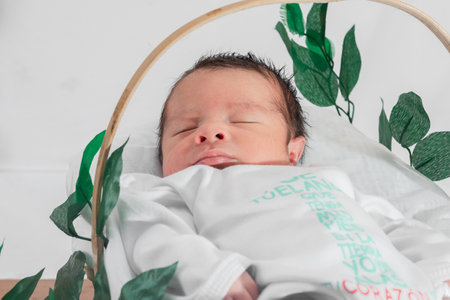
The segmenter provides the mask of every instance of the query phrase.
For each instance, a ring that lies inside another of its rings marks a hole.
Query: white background
[[[53,278],[70,255],[70,240],[48,220],[52,210],[66,199],[65,188],[66,173],[69,164],[95,134],[105,129],[117,101],[132,75],[150,51],[170,33],[188,21],[208,11],[233,2],[222,0],[134,0],[128,1],[106,0],[0,0],[0,238],[6,241],[0,260],[0,278],[20,278],[37,273],[42,267],[47,267],[42,278]],[[339,66],[342,41],[347,30],[356,23],[356,37],[362,57],[362,67],[360,79],[351,96],[356,105],[355,125],[373,139],[377,139],[378,116],[381,108],[380,97],[384,99],[388,113],[401,93],[413,91],[420,95],[431,118],[431,131],[450,130],[450,61],[448,52],[434,35],[421,23],[407,14],[390,7],[366,1],[349,1],[328,5],[327,35],[334,43],[336,51],[335,60]],[[256,8],[225,17],[200,28],[170,49],[156,64],[141,84],[126,112],[118,132],[124,135],[140,123],[156,124],[162,102],[174,80],[202,54],[227,50],[242,52],[252,51],[258,55],[271,58],[278,66],[285,65],[291,70],[291,61],[274,27],[279,18],[279,5]],[[411,4],[429,14],[448,31],[450,27],[450,2],[446,0],[406,0]],[[450,194],[450,179],[438,183]],[[407,158],[406,151],[395,148],[401,157]],[[305,15],[310,5],[304,6]]]

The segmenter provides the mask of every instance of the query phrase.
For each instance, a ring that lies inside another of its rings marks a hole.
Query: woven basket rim
[[[92,244],[94,267],[95,274],[97,272],[103,251],[103,241],[96,235],[96,226],[103,176],[109,152],[115,135],[122,116],[134,92],[146,74],[160,57],[172,46],[183,37],[203,25],[221,17],[240,11],[260,6],[273,4],[300,3],[329,3],[347,1],[347,0],[243,0],[215,9],[204,14],[178,28],[151,51],[133,75],[122,94],[116,106],[107,128],[101,148],[96,168],[93,191],[92,206]],[[401,10],[411,15],[420,21],[434,33],[448,51],[450,53],[450,37],[443,27],[428,15],[411,5],[398,0],[368,0],[366,1],[381,3]]]

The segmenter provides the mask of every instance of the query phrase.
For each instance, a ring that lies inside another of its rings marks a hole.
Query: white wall
[[[73,156],[79,152],[94,135],[106,127],[115,105],[128,81],[142,61],[160,41],[179,26],[207,11],[232,2],[223,0],[178,0],[174,1],[152,0],[113,1],[109,0],[39,0],[0,0],[0,236],[6,240],[0,259],[0,278],[19,278],[35,274],[41,267],[47,267],[43,278],[52,278],[70,255],[70,239],[57,229],[48,218],[53,208],[65,200],[65,173]],[[377,122],[380,109],[380,97],[384,98],[388,112],[401,93],[413,90],[422,97],[426,109],[431,116],[431,130],[450,130],[448,115],[450,111],[450,61],[448,52],[428,29],[416,20],[402,12],[383,5],[364,1],[352,1],[329,5],[327,34],[335,43],[338,62],[343,37],[352,24],[356,24],[357,41],[362,55],[363,66],[361,75],[352,97],[356,104],[355,125],[377,140]],[[124,116],[119,131],[123,133],[141,123],[157,120],[162,102],[175,78],[202,54],[222,50],[249,51],[272,58],[278,65],[286,64],[291,68],[291,62],[278,35],[273,28],[278,20],[278,4],[242,12],[223,18],[205,26],[185,38],[160,59],[141,84]],[[431,15],[446,29],[450,29],[450,2],[446,0],[422,1],[407,1]],[[450,179],[439,182],[450,195]],[[401,156],[406,158],[406,152],[400,151]]]

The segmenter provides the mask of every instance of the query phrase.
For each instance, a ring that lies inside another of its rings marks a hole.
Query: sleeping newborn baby
[[[319,166],[309,167],[297,166],[305,145],[305,124],[295,89],[282,71],[251,54],[242,55],[231,53],[204,57],[175,84],[165,103],[160,122],[159,156],[162,164],[163,178],[147,174],[126,174],[122,176],[120,201],[117,206],[119,230],[111,230],[110,243],[104,256],[107,269],[123,278],[110,280],[110,286],[119,286],[144,271],[178,262],[177,270],[167,289],[167,299],[442,299],[446,289],[444,281],[450,278],[450,241],[439,233],[433,244],[422,245],[422,235],[428,233],[415,223],[404,219],[401,213],[383,199],[358,193],[346,175],[334,167]],[[126,268],[118,269],[115,253],[123,253]]]

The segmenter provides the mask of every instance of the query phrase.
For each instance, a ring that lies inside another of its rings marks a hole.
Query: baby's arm
[[[444,297],[443,300],[450,300],[450,295],[448,295]],[[449,290],[450,288],[450,280],[448,280],[446,281],[448,288]]]
[[[160,185],[150,189],[145,182],[136,183],[130,188],[122,185],[121,194],[121,201],[117,204],[121,218],[120,228],[128,263],[135,274],[139,274],[150,269],[163,267],[178,262],[176,272],[169,285],[167,292],[176,300],[178,295],[183,299],[219,299],[224,298],[231,286],[249,266],[248,260],[240,254],[219,249],[207,239],[196,232],[195,226],[190,210],[177,193],[167,185]]]

